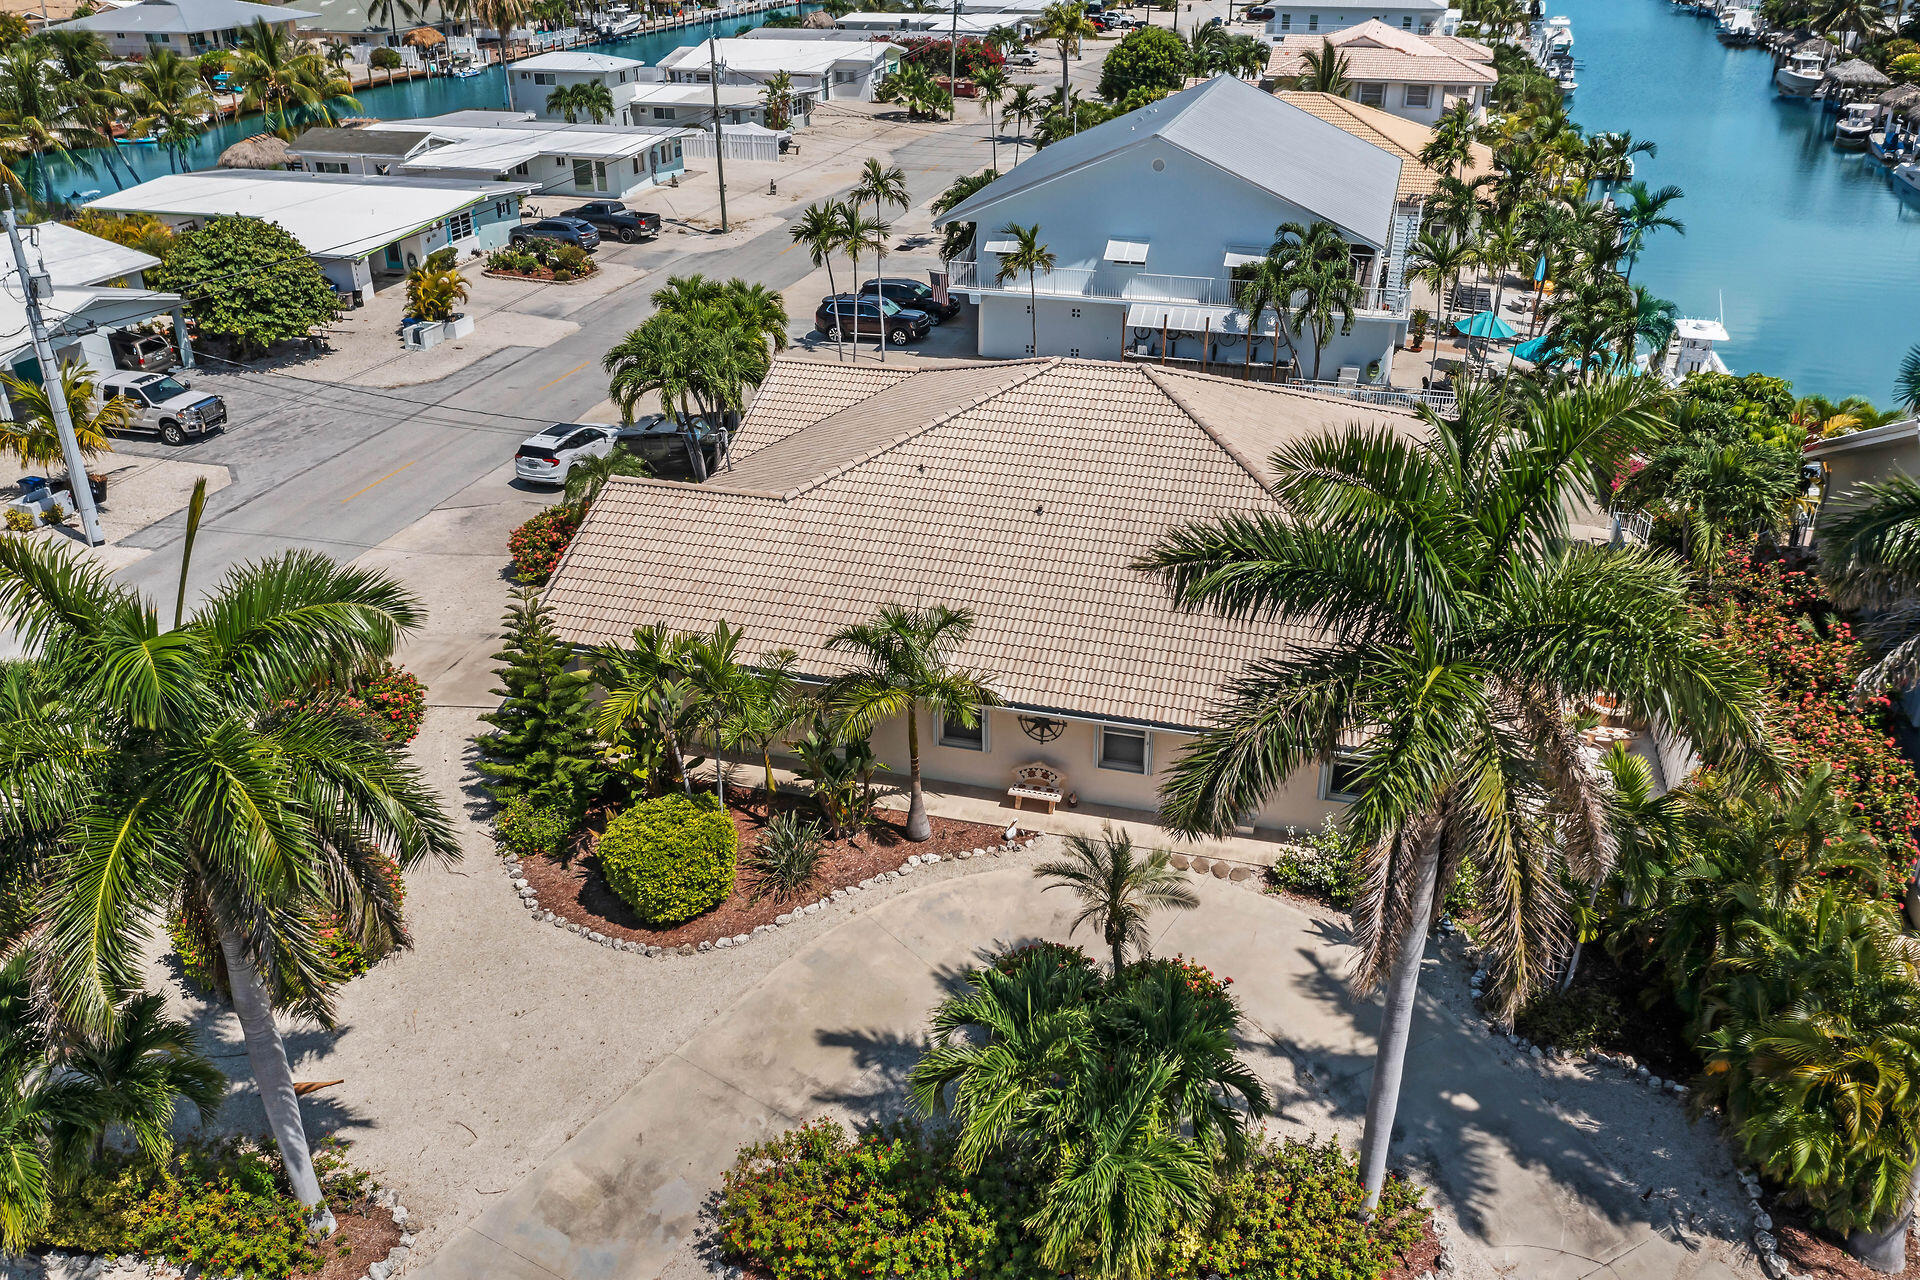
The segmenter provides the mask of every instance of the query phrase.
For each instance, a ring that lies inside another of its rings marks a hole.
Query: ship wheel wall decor
[[[1065,721],[1039,716],[1023,716],[1018,717],[1019,724],[1029,738],[1040,743],[1052,742],[1059,738],[1065,727]]]

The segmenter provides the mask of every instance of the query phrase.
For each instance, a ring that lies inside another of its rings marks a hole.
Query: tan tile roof
[[[1218,690],[1252,654],[1279,650],[1300,633],[1283,624],[1234,625],[1174,611],[1161,588],[1129,567],[1161,533],[1181,523],[1269,504],[1258,476],[1276,445],[1329,426],[1364,420],[1414,430],[1416,419],[1397,411],[1132,364],[1055,359],[993,363],[915,373],[873,393],[871,370],[783,357],[742,427],[742,440],[765,434],[762,413],[792,423],[797,388],[809,387],[825,410],[817,421],[749,454],[705,485],[618,477],[604,490],[546,592],[563,635],[580,645],[622,640],[641,622],[704,630],[723,617],[747,632],[747,652],[792,646],[808,674],[831,674],[843,661],[823,648],[826,637],[889,602],[954,604],[972,607],[979,621],[961,659],[993,676],[1003,698],[1016,705],[1157,725],[1195,727]]]
[[[1492,52],[1487,46],[1461,37],[1421,36],[1391,27],[1375,19],[1334,33],[1288,35],[1273,47],[1266,75],[1283,80],[1307,74],[1306,54],[1319,52],[1328,41],[1344,56],[1350,81],[1445,84],[1493,84],[1497,77],[1491,66]]]
[[[1439,174],[1419,161],[1419,155],[1433,138],[1434,130],[1422,124],[1336,95],[1303,90],[1277,90],[1275,96],[1401,158],[1400,180],[1396,196],[1401,200],[1428,195],[1438,189]],[[1459,176],[1469,181],[1492,171],[1492,150],[1481,143],[1470,143],[1471,161]]]

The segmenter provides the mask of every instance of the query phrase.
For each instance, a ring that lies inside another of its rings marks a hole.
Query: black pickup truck
[[[605,235],[625,243],[632,243],[657,237],[661,230],[661,219],[659,214],[629,210],[617,199],[591,202],[566,210],[562,216],[580,219],[592,224]]]

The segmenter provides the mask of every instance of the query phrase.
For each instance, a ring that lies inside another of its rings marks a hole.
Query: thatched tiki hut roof
[[[235,143],[223,151],[218,160],[218,167],[226,169],[273,169],[286,167],[291,159],[287,142],[271,133],[261,133]]]
[[[424,26],[410,30],[404,38],[404,42],[422,50],[445,44],[445,36],[436,29]]]
[[[1791,52],[1795,54],[1818,53],[1824,56],[1835,52],[1835,46],[1829,41],[1823,38],[1816,37],[1803,40],[1793,46]]]
[[[1890,78],[1866,61],[1854,58],[1839,63],[1826,71],[1825,81],[1830,85],[1850,91],[1876,90],[1885,88],[1892,83]]]
[[[801,23],[802,27],[813,29],[831,29],[836,25],[832,15],[822,11],[817,11],[803,16]]]
[[[1879,94],[1875,101],[1878,105],[1891,109],[1898,109],[1920,99],[1920,86],[1908,84],[1893,87]]]

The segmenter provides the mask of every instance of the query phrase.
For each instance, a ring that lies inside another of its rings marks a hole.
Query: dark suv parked
[[[844,340],[884,335],[887,342],[893,345],[904,345],[924,338],[932,327],[932,317],[921,311],[904,309],[884,299],[866,298],[857,299],[847,293],[824,298],[815,316],[815,329],[830,336],[837,334]]]
[[[628,210],[621,201],[613,200],[591,202],[565,211],[561,216],[588,222],[604,235],[613,237],[624,243],[632,243],[657,237],[661,230],[662,220],[659,214]]]
[[[574,244],[589,252],[597,251],[600,241],[599,232],[589,222],[570,216],[561,216],[520,224],[509,231],[509,244],[518,244],[528,239],[543,238]]]
[[[950,296],[945,305],[936,304],[934,290],[929,284],[909,278],[895,277],[868,279],[860,286],[859,297],[870,298],[877,295],[904,309],[924,312],[937,324],[954,317],[961,311],[961,304]]]

